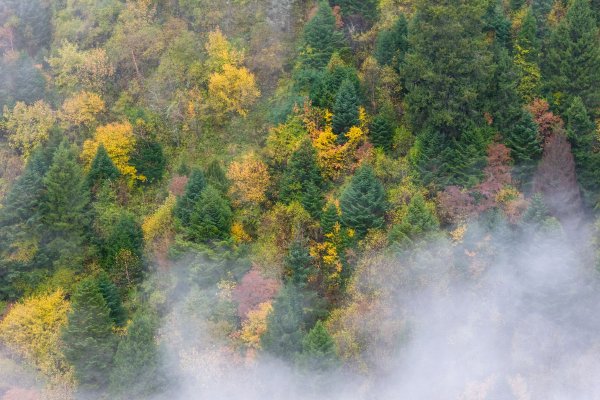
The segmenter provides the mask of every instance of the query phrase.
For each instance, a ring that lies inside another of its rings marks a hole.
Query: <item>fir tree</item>
[[[352,66],[347,65],[342,59],[337,52],[333,54],[326,68],[311,86],[309,96],[313,104],[318,107],[330,109],[334,106],[338,91],[345,80],[350,80],[354,85],[357,93],[360,93],[360,81],[356,69]]]
[[[197,202],[206,186],[206,180],[203,172],[199,169],[194,169],[190,176],[183,195],[178,198],[174,211],[174,214],[185,227],[190,223],[190,217]]]
[[[341,220],[344,226],[354,229],[359,238],[363,238],[369,229],[381,228],[384,224],[385,202],[385,192],[381,183],[375,176],[372,168],[368,166],[363,166],[356,171],[349,185],[344,191],[340,199],[340,205],[342,213]]]
[[[210,185],[203,190],[200,197],[196,203],[190,217],[190,222],[188,232],[193,239],[199,242],[204,242],[214,240],[223,240],[229,238],[233,214],[229,203],[216,188]]]
[[[72,147],[64,141],[55,152],[52,163],[44,179],[45,190],[42,207],[45,238],[45,248],[50,258],[62,266],[79,266],[83,257],[82,247],[84,243],[85,228],[89,221],[87,213],[87,208],[89,201],[89,193],[82,169],[77,162],[77,157]]]
[[[312,68],[318,70],[326,66],[334,52],[342,48],[344,44],[344,38],[342,32],[338,31],[336,24],[336,19],[331,8],[327,2],[322,0],[319,4],[318,10],[315,16],[305,25],[302,37],[302,48],[300,56],[301,63],[304,68]]]
[[[301,358],[305,367],[313,371],[322,371],[331,369],[337,366],[339,362],[335,347],[335,343],[322,322],[318,320],[315,326],[304,336],[302,343],[302,354]]]
[[[110,386],[113,392],[127,394],[127,398],[141,398],[155,393],[160,383],[159,366],[159,355],[155,337],[157,328],[156,318],[140,310],[134,316],[127,330],[127,335],[120,340],[114,357],[114,366],[110,375]]]
[[[308,279],[314,273],[313,260],[308,249],[303,244],[300,240],[296,240],[291,245],[285,260],[285,266],[287,270],[288,279],[286,280],[299,288],[304,288],[308,283]]]
[[[329,203],[322,214],[320,223],[322,231],[325,234],[330,233],[334,231],[335,224],[339,222],[338,210],[335,204]]]
[[[281,179],[280,190],[280,199],[284,202],[301,201],[309,186],[313,186],[319,190],[322,185],[322,179],[320,169],[317,162],[315,149],[310,141],[305,141],[299,147],[291,156]]]
[[[382,30],[377,37],[374,55],[380,65],[385,66],[389,66],[399,71],[405,55],[408,50],[408,23],[404,14],[401,14],[391,29]]]
[[[206,169],[206,181],[219,190],[223,193],[227,193],[229,186],[229,181],[225,172],[218,160],[214,160],[209,163]]]
[[[473,128],[464,130],[458,140],[452,140],[450,145],[440,152],[441,162],[440,169],[437,173],[437,181],[444,186],[451,185],[457,185],[467,187],[471,187],[478,183],[483,176],[483,170],[486,164],[487,134],[484,129]]]
[[[522,110],[521,115],[517,122],[511,130],[505,133],[505,144],[511,149],[511,157],[515,163],[513,170],[514,175],[524,185],[528,184],[534,170],[535,166],[541,155],[542,151],[541,145],[538,133],[538,128],[529,112]]]
[[[108,375],[110,371],[114,350],[114,338],[112,332],[112,321],[110,317],[110,311],[95,280],[91,278],[87,278],[80,283],[71,298],[72,308],[68,316],[68,324],[62,331],[63,352],[68,361],[73,365],[75,372],[75,377],[82,386],[95,389],[104,387],[108,381]]]
[[[386,151],[391,150],[392,146],[394,130],[393,126],[389,119],[385,115],[379,114],[373,120],[371,124],[369,132],[370,134],[370,140],[373,145]]]
[[[345,144],[346,140],[345,134],[350,128],[359,124],[359,102],[355,87],[350,80],[345,80],[340,87],[336,99],[333,109],[332,125],[334,133],[338,135],[338,141]]]
[[[142,259],[144,244],[143,232],[140,225],[132,214],[126,212],[122,212],[116,223],[112,228],[109,236],[103,245],[103,249],[105,264],[110,268],[114,267],[116,258],[120,252],[124,250],[128,251],[137,258]]]
[[[107,274],[103,272],[99,275],[97,283],[98,283],[98,287],[109,309],[109,315],[115,325],[122,326],[126,321],[126,313],[123,307],[120,295],[118,290],[114,283],[109,278]]]
[[[406,214],[401,223],[393,227],[390,233],[390,241],[402,243],[413,243],[414,241],[426,238],[432,233],[439,229],[439,222],[437,218],[429,209],[426,205],[425,200],[422,195],[418,194],[411,198]]]
[[[303,185],[303,192],[300,201],[304,209],[310,214],[312,218],[319,219],[321,215],[324,204],[324,199],[323,194],[320,188],[311,182],[307,182],[307,183]]]
[[[484,32],[489,35],[493,36],[495,45],[498,45],[503,48],[509,49],[511,45],[511,23],[504,13],[502,0],[493,0],[488,3],[489,4],[483,17],[484,25]]]
[[[292,284],[288,283],[280,290],[273,303],[273,310],[269,315],[267,319],[267,331],[261,338],[261,345],[264,350],[276,356],[291,359],[302,351],[302,341],[304,333],[303,308],[303,299],[297,287]]]
[[[596,22],[588,0],[573,0],[566,15],[560,22],[551,35],[548,46],[545,73],[545,80],[547,91],[560,111],[564,112],[571,104],[574,97],[579,96],[588,110],[595,111],[600,104],[600,44]]]
[[[162,146],[156,140],[141,139],[136,141],[135,149],[131,157],[132,164],[136,169],[138,173],[146,178],[145,183],[152,183],[162,179],[166,165],[166,159],[163,152]]]
[[[88,186],[92,188],[96,188],[103,182],[107,180],[112,181],[116,180],[120,175],[120,173],[109,156],[103,144],[101,144],[98,148],[87,177]]]

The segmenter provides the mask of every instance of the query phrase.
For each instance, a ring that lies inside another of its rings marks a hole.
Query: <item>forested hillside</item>
[[[0,399],[457,399],[600,399],[600,0],[0,0]]]

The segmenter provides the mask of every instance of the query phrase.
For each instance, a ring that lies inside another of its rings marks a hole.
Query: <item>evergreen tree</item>
[[[124,250],[128,251],[138,259],[142,259],[144,244],[143,231],[135,216],[127,212],[122,212],[112,229],[107,239],[103,245],[103,249],[105,264],[109,269],[114,267],[116,259],[119,253]]]
[[[374,55],[380,65],[385,66],[389,66],[399,71],[404,59],[405,54],[408,50],[408,23],[404,14],[401,14],[391,29],[382,30],[377,37]]]
[[[319,219],[321,215],[324,204],[324,197],[322,192],[320,188],[311,182],[308,182],[302,186],[304,190],[301,197],[300,201],[304,209],[310,214],[312,218]]]
[[[164,174],[166,163],[166,159],[163,152],[162,146],[156,140],[140,139],[136,141],[135,149],[131,157],[132,164],[136,169],[138,173],[146,178],[146,183],[152,183],[161,180]]]
[[[120,175],[120,173],[109,156],[103,144],[101,144],[98,148],[87,177],[88,186],[92,188],[97,187],[103,182],[107,180],[112,181],[116,180]]]
[[[190,217],[197,202],[206,186],[206,180],[203,172],[199,169],[194,169],[190,176],[183,195],[178,198],[174,210],[174,214],[185,227],[190,223]]]
[[[523,20],[515,41],[515,55],[514,62],[518,72],[519,80],[517,89],[523,100],[527,103],[531,102],[534,98],[539,97],[541,81],[541,74],[539,66],[539,56],[540,48],[537,36],[537,23],[530,7]]]
[[[140,310],[134,316],[127,330],[127,335],[120,340],[114,357],[114,366],[110,375],[110,386],[113,392],[126,394],[128,398],[142,398],[155,393],[160,383],[159,366],[159,353],[155,338],[158,325],[155,317]]]
[[[498,45],[503,48],[509,49],[511,45],[511,23],[504,13],[502,0],[493,0],[488,3],[489,4],[483,17],[484,25],[484,32],[489,36],[493,36],[495,45]]]
[[[373,170],[370,166],[363,166],[356,171],[349,185],[344,191],[340,199],[340,205],[342,213],[341,221],[344,226],[354,229],[359,238],[364,237],[368,230],[382,227],[384,223],[385,203],[385,192],[381,183],[375,176]]]
[[[367,20],[372,21],[376,19],[378,12],[377,13],[378,0],[330,0],[331,6],[339,6],[341,10],[344,17],[361,16]]]
[[[313,186],[319,190],[323,182],[320,169],[317,163],[316,152],[310,141],[305,141],[299,147],[290,157],[280,182],[280,199],[284,202],[301,201],[309,186]]]
[[[340,222],[339,220],[338,210],[334,203],[329,203],[322,214],[321,221],[320,225],[323,233],[325,234],[333,232],[336,223]]]
[[[297,287],[289,283],[282,287],[275,299],[273,303],[273,310],[269,315],[267,319],[267,330],[261,338],[261,345],[264,350],[276,356],[291,359],[302,351],[302,341],[304,333],[303,308],[303,299]]]
[[[402,243],[412,243],[417,240],[427,238],[431,233],[436,232],[439,228],[439,222],[435,214],[430,211],[426,205],[425,200],[422,195],[418,194],[411,198],[406,214],[401,223],[393,227],[390,233],[390,241]]]
[[[393,141],[394,129],[392,124],[390,120],[384,114],[378,114],[373,120],[371,124],[369,132],[370,134],[370,140],[373,145],[386,151],[391,150]]]
[[[87,208],[89,201],[89,193],[82,169],[77,162],[77,157],[73,148],[65,141],[59,146],[54,155],[52,163],[44,179],[45,190],[42,204],[45,239],[45,249],[50,259],[63,266],[79,266],[82,260],[85,228],[88,223]]]
[[[350,128],[359,124],[359,101],[355,87],[350,80],[345,80],[340,87],[333,108],[333,115],[332,122],[333,132],[338,135],[338,141],[345,144],[346,140],[345,134]]]
[[[538,133],[538,128],[529,112],[523,110],[518,121],[511,130],[505,133],[505,144],[511,149],[511,157],[515,163],[513,170],[513,174],[524,185],[528,184],[534,170],[535,166],[541,155],[542,151],[541,145]]]
[[[87,278],[80,283],[71,297],[72,309],[68,316],[68,323],[61,334],[64,345],[62,350],[67,360],[73,365],[78,382],[83,386],[95,389],[104,387],[107,382],[114,352],[114,338],[112,332],[112,321],[110,317],[110,311],[95,280],[91,278]]]
[[[226,174],[219,161],[214,159],[206,168],[206,181],[219,190],[223,193],[227,193],[229,186],[229,182]]]
[[[519,10],[526,4],[526,0],[510,0],[510,9],[513,11],[517,11]]]
[[[313,260],[308,249],[303,244],[301,241],[297,240],[292,242],[285,260],[285,266],[287,270],[288,279],[286,280],[299,288],[305,287],[308,283],[309,277],[314,273]]]
[[[325,70],[319,74],[314,83],[310,86],[310,91],[309,96],[313,104],[318,107],[330,109],[334,106],[338,91],[345,80],[349,80],[355,85],[356,93],[360,93],[360,80],[355,67],[347,65],[337,53],[334,53]]]
[[[441,160],[441,164],[440,169],[437,174],[438,176],[437,181],[444,186],[451,185],[458,185],[466,187],[471,187],[478,183],[483,176],[483,170],[487,162],[486,152],[488,140],[486,136],[489,136],[484,129],[474,128],[470,129],[466,129],[461,135],[458,140],[452,140],[449,146],[442,150],[440,154]]]
[[[339,362],[336,351],[334,341],[321,321],[317,321],[316,325],[304,336],[302,343],[302,358],[304,366],[312,371],[322,371],[331,369],[337,366]]]
[[[326,66],[334,52],[342,48],[344,44],[344,38],[342,33],[336,28],[336,19],[329,4],[325,1],[321,0],[316,15],[305,25],[302,37],[302,48],[300,56],[301,65],[305,68],[312,68],[318,70]]]
[[[210,185],[203,190],[200,197],[196,203],[190,217],[190,222],[188,232],[193,239],[199,242],[203,242],[220,239],[223,240],[229,238],[232,222],[233,214],[229,203],[216,188]]]
[[[123,307],[120,295],[118,289],[105,272],[102,272],[98,278],[98,287],[109,309],[109,315],[115,325],[122,326],[126,321],[126,313]]]
[[[566,14],[551,35],[547,51],[547,59],[545,65],[545,80],[547,91],[560,111],[564,112],[571,104],[574,97],[579,96],[588,110],[595,111],[600,105],[600,44],[596,22],[588,0],[573,0]]]

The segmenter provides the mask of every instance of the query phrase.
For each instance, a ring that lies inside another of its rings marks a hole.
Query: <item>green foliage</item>
[[[123,307],[121,298],[118,290],[114,283],[110,279],[106,273],[102,272],[99,276],[97,281],[98,287],[109,309],[109,315],[113,322],[117,326],[122,326],[126,321],[126,313]]]
[[[400,224],[394,226],[390,232],[389,236],[390,242],[397,242],[405,246],[413,243],[419,240],[429,238],[430,234],[436,232],[439,228],[439,222],[436,216],[426,205],[425,200],[421,194],[414,195],[409,204],[405,215]]]
[[[299,288],[305,287],[308,283],[308,279],[314,272],[313,260],[307,247],[300,241],[296,239],[290,246],[285,262],[287,277],[287,282],[288,282]]]
[[[344,45],[344,38],[342,33],[336,28],[336,19],[329,5],[326,1],[322,0],[319,4],[318,10],[315,16],[305,25],[302,37],[302,48],[299,57],[301,65],[305,68],[309,68],[320,69],[326,66],[335,51],[341,49]]]
[[[112,228],[110,234],[104,244],[103,249],[107,265],[113,265],[116,257],[121,250],[127,250],[140,259],[142,257],[144,245],[142,228],[133,214],[126,212],[122,212],[115,224]]]
[[[205,176],[207,182],[222,192],[226,193],[228,189],[230,184],[228,179],[226,173],[222,167],[220,162],[216,160],[212,160],[207,167]]]
[[[517,89],[520,95],[527,103],[531,102],[534,98],[539,97],[541,82],[541,76],[539,64],[539,54],[540,48],[537,37],[537,23],[534,15],[530,7],[522,22],[522,24],[515,41],[515,55],[514,60],[519,79]]]
[[[304,334],[303,307],[303,298],[297,287],[289,283],[284,285],[276,297],[273,303],[273,310],[269,315],[267,321],[267,331],[261,338],[261,345],[264,350],[278,357],[291,359],[302,351],[302,341]]]
[[[183,225],[186,226],[190,223],[190,217],[202,193],[206,186],[206,180],[203,172],[199,169],[194,169],[190,176],[183,195],[178,198],[174,211],[174,215],[178,218]]]
[[[370,21],[374,20],[377,16],[378,12],[377,8],[378,4],[378,0],[330,0],[330,4],[333,6],[340,6],[342,13],[343,17],[356,16],[361,16],[366,19]]]
[[[510,48],[511,44],[511,22],[504,13],[502,0],[493,0],[488,2],[488,6],[483,17],[484,26],[484,30],[489,36],[493,36],[495,44],[503,48]]]
[[[333,115],[332,122],[333,132],[338,135],[338,141],[341,143],[345,143],[347,139],[345,135],[350,128],[359,124],[359,108],[360,102],[355,87],[350,80],[345,80],[340,86],[333,109]]]
[[[323,194],[321,190],[318,186],[311,182],[307,182],[304,186],[304,191],[300,200],[303,207],[314,219],[319,219],[321,215],[324,204],[324,199]]]
[[[600,104],[600,43],[598,39],[598,30],[595,19],[588,0],[573,0],[566,15],[551,34],[547,48],[547,54],[544,72],[546,90],[560,111],[566,111],[575,96],[579,96],[588,110],[595,110]]]
[[[342,213],[341,217],[341,221],[344,226],[354,229],[359,238],[364,237],[369,229],[374,229],[381,228],[384,223],[384,215],[386,207],[385,196],[385,192],[382,184],[375,176],[373,169],[369,166],[363,166],[356,171],[349,185],[342,194],[340,200],[340,205]]]
[[[322,371],[331,369],[335,367],[340,363],[336,351],[334,341],[321,321],[317,321],[316,325],[304,336],[302,343],[302,352],[301,359],[305,367],[313,371]]]
[[[163,152],[162,146],[157,141],[148,139],[141,139],[136,141],[135,148],[131,156],[132,164],[136,169],[138,173],[147,179],[143,182],[150,183],[159,181],[162,179],[166,165],[166,159]]]
[[[392,123],[386,115],[380,114],[374,117],[369,130],[370,138],[371,143],[376,147],[382,148],[383,150],[387,151],[391,150],[393,139],[394,132],[394,128]]]
[[[408,50],[408,22],[403,13],[400,16],[390,29],[383,30],[378,34],[376,42],[374,55],[380,65],[385,66],[389,66],[399,71],[404,59],[405,55]]]
[[[541,145],[538,133],[538,128],[530,113],[523,109],[519,118],[511,130],[505,133],[504,138],[504,142],[511,151],[511,157],[515,163],[513,170],[515,176],[522,184],[527,185],[531,177],[535,167],[541,155],[542,151]]]
[[[203,190],[192,211],[188,231],[190,237],[199,242],[205,242],[215,240],[224,240],[229,238],[232,223],[233,215],[229,201],[225,199],[219,190],[210,185]]]
[[[112,181],[116,180],[121,174],[112,161],[103,144],[100,144],[90,168],[87,177],[88,186],[92,188],[96,188],[103,182],[107,180]]]
[[[320,223],[323,234],[332,233],[334,230],[335,224],[339,222],[338,210],[335,204],[329,203],[323,212],[321,218]]]
[[[95,279],[87,278],[80,283],[72,296],[72,309],[68,316],[68,324],[62,331],[63,352],[68,362],[73,365],[77,381],[84,387],[95,389],[103,387],[107,384],[113,357],[115,343],[112,331],[112,321],[110,317],[110,311]]]
[[[341,58],[338,53],[334,53],[326,69],[316,76],[314,82],[310,87],[309,97],[314,105],[323,108],[332,109],[334,105],[340,88],[343,82],[347,80],[351,81],[355,87],[356,93],[360,93],[360,81],[356,69],[352,66],[347,65]]]

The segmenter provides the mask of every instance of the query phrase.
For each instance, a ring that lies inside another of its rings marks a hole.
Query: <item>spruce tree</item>
[[[378,114],[373,120],[371,124],[369,132],[370,136],[370,140],[373,145],[386,151],[390,151],[392,147],[394,131],[393,125],[389,118],[382,114]]]
[[[322,214],[320,223],[323,234],[332,233],[334,229],[335,225],[339,220],[338,210],[335,204],[329,203]]]
[[[594,112],[600,105],[600,44],[596,22],[588,0],[573,0],[565,16],[552,33],[548,44],[544,75],[547,93],[553,98],[553,102],[561,112],[565,112],[571,104],[574,97],[579,96],[588,110]]]
[[[340,200],[340,205],[342,213],[341,217],[341,221],[344,226],[354,229],[358,238],[364,237],[369,229],[381,228],[384,224],[385,202],[385,192],[382,184],[375,176],[373,169],[369,166],[362,166],[356,172],[349,185],[342,194]]]
[[[489,4],[483,17],[484,27],[484,31],[488,36],[492,36],[494,40],[494,44],[506,49],[510,49],[511,43],[511,23],[504,13],[502,0],[493,0],[488,3]]]
[[[439,228],[439,222],[436,216],[427,207],[424,198],[420,193],[411,198],[406,214],[401,223],[393,227],[390,233],[390,241],[407,244],[422,239],[427,238],[431,233],[436,232]]]
[[[160,384],[159,365],[159,353],[155,338],[158,325],[155,317],[145,311],[137,311],[127,329],[127,334],[119,342],[114,358],[114,366],[110,375],[110,386],[112,391],[116,393],[125,393],[128,398],[142,398],[155,393]]]
[[[157,141],[148,139],[140,139],[136,141],[135,149],[131,158],[132,164],[136,169],[138,173],[146,178],[145,183],[152,183],[161,180],[164,174],[167,160],[164,155],[162,147]]]
[[[83,388],[97,389],[105,386],[108,381],[114,350],[114,338],[112,332],[112,321],[110,317],[110,311],[95,280],[91,278],[87,278],[78,285],[71,298],[72,309],[68,316],[68,323],[62,332],[61,338],[64,344],[62,351],[68,361],[74,368],[76,379]]]
[[[120,176],[120,172],[116,167],[108,154],[103,144],[100,144],[97,151],[87,176],[87,183],[90,188],[97,188],[103,181],[114,181]]]
[[[389,66],[399,71],[405,55],[408,50],[408,22],[403,13],[400,16],[391,28],[391,29],[382,30],[377,37],[374,55],[380,65],[385,66]]]
[[[89,201],[89,191],[81,168],[77,161],[77,156],[74,150],[65,140],[55,152],[51,165],[44,179],[45,190],[42,204],[45,241],[45,249],[51,260],[62,266],[74,267],[79,266],[82,261],[85,228],[89,221],[87,213],[87,208]]]
[[[190,176],[183,195],[178,198],[174,210],[174,214],[184,226],[188,225],[190,222],[190,216],[197,202],[206,186],[206,180],[203,172],[199,169],[194,169]]]
[[[338,91],[345,80],[350,80],[354,85],[357,93],[360,93],[360,80],[356,68],[348,65],[344,62],[336,51],[332,56],[326,68],[311,86],[309,96],[313,104],[318,107],[330,109],[334,106]]]
[[[220,162],[215,159],[208,164],[205,175],[206,181],[219,190],[223,193],[227,193],[229,186],[229,182],[226,174],[222,167]]]
[[[203,190],[199,199],[198,199],[190,216],[190,222],[188,230],[190,236],[195,240],[199,242],[205,242],[213,240],[223,240],[229,238],[232,222],[233,214],[229,203],[217,189],[210,185]]]
[[[98,282],[98,287],[109,309],[109,315],[115,325],[122,326],[126,321],[126,313],[123,307],[121,298],[118,289],[105,272],[102,272],[98,277],[97,284]]]
[[[300,201],[304,209],[309,213],[311,217],[318,220],[320,218],[324,204],[324,197],[321,189],[312,182],[308,182],[303,185],[303,192]]]
[[[261,338],[261,345],[264,350],[278,357],[291,359],[301,352],[302,348],[302,341],[304,334],[303,307],[303,299],[301,294],[295,285],[288,283],[281,288],[273,303],[273,309],[267,319],[267,330]]]
[[[521,115],[514,127],[504,135],[504,142],[511,151],[511,157],[514,161],[513,174],[524,186],[528,184],[537,163],[542,153],[542,149],[538,133],[538,128],[530,113],[523,109]]]
[[[317,163],[316,152],[310,141],[305,141],[299,147],[290,157],[281,179],[279,196],[282,201],[288,203],[294,201],[301,201],[309,186],[311,185],[320,190],[323,182],[320,169]]]
[[[299,288],[305,287],[308,283],[309,277],[314,273],[313,260],[307,247],[300,241],[297,240],[290,245],[285,261],[285,265],[287,272],[287,281]]]
[[[338,141],[343,144],[347,141],[345,134],[350,128],[359,124],[359,101],[355,87],[351,81],[345,80],[340,87],[333,108],[333,115],[332,122],[333,132],[338,135]]]
[[[302,37],[302,47],[300,55],[300,61],[303,68],[310,68],[318,70],[326,66],[334,52],[342,48],[344,44],[344,38],[342,33],[336,28],[336,19],[329,5],[325,0],[320,1],[316,15],[305,25]]]
[[[486,153],[488,139],[486,130],[479,128],[473,128],[469,129],[465,129],[457,140],[452,140],[450,144],[440,153],[441,163],[437,176],[437,182],[444,186],[451,185],[457,185],[467,187],[471,187],[478,183],[483,176],[483,170],[487,162]]]
[[[334,341],[324,325],[320,320],[315,325],[304,337],[302,343],[302,354],[301,358],[303,366],[313,371],[322,371],[329,370],[335,367],[340,363],[337,355]]]
[[[110,234],[103,245],[103,250],[105,265],[109,268],[114,267],[116,258],[121,251],[126,250],[138,259],[142,259],[144,244],[143,231],[135,216],[128,212],[122,212],[116,223],[112,228]]]

